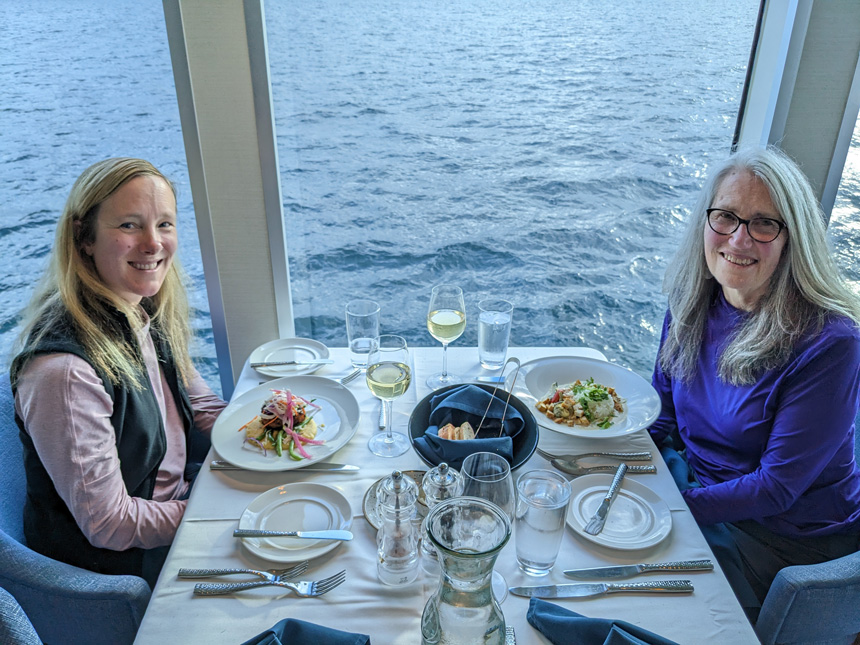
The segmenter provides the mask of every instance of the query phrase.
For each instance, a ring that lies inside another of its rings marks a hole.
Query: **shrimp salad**
[[[272,390],[272,396],[263,402],[260,414],[239,429],[245,432],[244,445],[260,450],[265,456],[272,450],[279,458],[286,453],[292,460],[310,459],[311,455],[304,448],[309,445],[324,445],[324,441],[315,439],[318,427],[313,417],[321,408],[312,402],[293,394],[288,390]]]
[[[560,386],[555,382],[545,397],[536,404],[536,408],[556,423],[570,426],[591,426],[603,429],[609,428],[613,424],[613,420],[624,412],[624,400],[619,397],[614,389],[594,382],[592,377],[584,383],[578,379],[575,383]]]

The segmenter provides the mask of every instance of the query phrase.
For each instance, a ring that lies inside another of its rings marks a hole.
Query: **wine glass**
[[[409,449],[409,442],[405,434],[392,432],[392,403],[394,399],[404,394],[409,388],[412,372],[410,355],[405,338],[394,335],[379,335],[377,346],[369,353],[366,381],[371,392],[380,399],[385,407],[385,432],[372,435],[367,445],[375,455],[385,457],[394,457],[402,454]]]
[[[428,333],[443,344],[443,365],[442,372],[434,374],[428,378],[426,383],[431,389],[435,390],[448,385],[460,383],[461,377],[447,373],[447,345],[461,336],[465,328],[466,318],[464,301],[462,288],[452,285],[442,284],[433,288],[429,305],[427,319]]]
[[[491,502],[498,506],[508,517],[513,525],[516,496],[510,465],[505,458],[495,453],[485,452],[478,452],[467,456],[463,461],[460,473],[463,478],[463,495],[481,498]],[[493,589],[498,601],[502,602],[506,596],[508,586],[502,574],[493,570]]]

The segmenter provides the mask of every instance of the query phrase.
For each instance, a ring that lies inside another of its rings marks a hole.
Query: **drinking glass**
[[[483,369],[498,370],[504,366],[511,331],[513,304],[506,300],[495,298],[482,299],[478,304],[479,313],[478,322],[478,340],[479,360]]]
[[[412,364],[410,355],[405,338],[394,335],[380,335],[376,345],[369,354],[366,375],[366,382],[371,392],[380,399],[385,407],[385,429],[383,433],[375,433],[368,442],[369,448],[375,455],[385,457],[394,457],[402,454],[409,449],[409,442],[405,434],[392,432],[392,401],[407,392],[411,381]]]
[[[427,325],[429,333],[443,345],[443,365],[442,372],[434,374],[427,379],[427,386],[435,390],[448,385],[460,383],[461,377],[447,373],[447,345],[461,336],[465,328],[466,320],[465,307],[462,288],[453,285],[444,284],[433,287],[427,315]]]
[[[379,334],[380,306],[374,301],[365,299],[351,300],[346,306],[345,316],[347,331],[347,336],[352,366],[365,370],[368,364],[368,356],[376,345]]]
[[[509,462],[497,453],[479,452],[467,456],[464,460],[460,471],[463,478],[463,495],[484,499],[493,503],[501,509],[513,523],[516,498],[515,490]],[[499,572],[493,571],[493,589],[500,603],[507,596],[507,584],[503,576]]]
[[[565,528],[565,519],[571,493],[571,489],[567,479],[554,471],[542,470],[535,470],[521,475],[517,481],[516,526],[515,544],[519,568],[527,574],[535,576],[542,576],[548,574],[555,564]]]

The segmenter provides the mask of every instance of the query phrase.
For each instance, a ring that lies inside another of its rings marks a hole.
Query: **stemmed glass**
[[[402,454],[409,449],[409,442],[405,434],[392,432],[392,401],[404,394],[409,388],[412,371],[410,355],[405,338],[394,335],[380,335],[377,346],[369,354],[366,375],[367,384],[371,392],[380,399],[385,407],[385,433],[375,433],[368,442],[369,449],[376,455],[384,457],[394,457]]]
[[[465,328],[466,318],[464,301],[462,288],[452,285],[444,284],[433,287],[427,315],[427,325],[429,333],[443,345],[443,365],[442,372],[434,374],[427,379],[427,384],[433,391],[447,385],[461,383],[461,377],[447,373],[447,345],[461,336]]]
[[[509,518],[513,526],[514,513],[516,502],[516,494],[513,479],[511,475],[510,465],[506,459],[496,453],[484,452],[478,452],[467,456],[463,461],[460,473],[463,478],[463,495],[481,498],[491,502],[498,506]],[[507,584],[503,576],[494,569],[493,574],[493,590],[500,603],[507,595]]]

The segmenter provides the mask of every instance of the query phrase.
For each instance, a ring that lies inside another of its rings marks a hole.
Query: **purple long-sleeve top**
[[[730,386],[716,375],[720,352],[746,313],[729,305],[720,292],[710,308],[696,373],[687,383],[672,379],[656,365],[652,381],[662,400],[662,412],[649,432],[658,443],[676,426],[685,443],[687,458],[702,486],[681,491],[699,525],[752,519],[780,535],[797,537],[860,532],[860,472],[854,458],[854,420],[857,413],[860,384],[860,334],[852,320],[833,316],[821,330],[802,337],[786,365],[763,373],[752,385]],[[662,348],[671,316],[667,312],[661,339]]]

